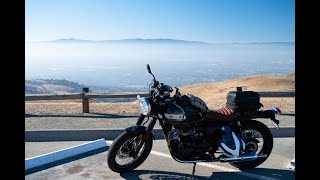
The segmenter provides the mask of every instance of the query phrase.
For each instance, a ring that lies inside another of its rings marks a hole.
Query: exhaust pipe
[[[220,158],[219,157],[219,161],[222,162],[233,162],[248,161],[256,160],[258,158],[267,158],[267,155],[257,154],[251,154],[247,155],[243,155],[238,157]]]

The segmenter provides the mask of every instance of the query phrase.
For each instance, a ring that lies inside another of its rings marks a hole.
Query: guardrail
[[[82,100],[83,113],[90,113],[89,108],[89,99],[92,98],[136,98],[138,94],[142,97],[146,97],[150,94],[146,92],[136,92],[116,93],[89,93],[89,88],[85,87],[82,93],[57,94],[26,94],[25,97],[25,101],[49,100],[61,100],[78,99],[82,99]],[[278,97],[295,97],[295,92],[258,92],[261,98],[262,97],[273,97],[271,98]]]

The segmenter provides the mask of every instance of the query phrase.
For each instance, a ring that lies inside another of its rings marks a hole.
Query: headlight
[[[140,106],[140,110],[143,115],[147,115],[149,114],[151,110],[151,106],[147,98],[143,97],[141,99],[139,95],[138,97]]]

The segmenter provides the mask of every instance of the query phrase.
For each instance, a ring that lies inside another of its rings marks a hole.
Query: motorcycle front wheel
[[[233,166],[240,169],[249,169],[254,168],[259,165],[262,164],[269,156],[272,150],[273,146],[273,137],[268,127],[259,121],[251,120],[241,126],[241,137],[244,141],[246,145],[245,148],[245,153],[250,154],[266,154],[267,158],[259,158],[255,160],[251,161],[237,162],[235,162],[229,163]]]
[[[143,136],[143,134],[137,133],[129,133],[125,131],[118,137],[115,140],[110,147],[108,151],[107,160],[108,165],[111,170],[118,173],[127,172],[131,171],[136,168],[143,163],[150,153],[153,144],[152,137],[150,134],[144,143],[141,139]],[[140,150],[136,156],[134,156],[134,152],[136,151],[136,147],[141,143],[143,143],[143,144]]]

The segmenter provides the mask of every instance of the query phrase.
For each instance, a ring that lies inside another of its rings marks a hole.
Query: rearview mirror
[[[151,72],[151,70],[149,64],[147,64],[147,69],[150,74]]]

